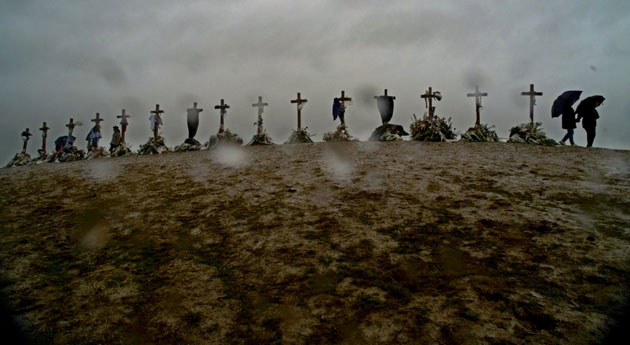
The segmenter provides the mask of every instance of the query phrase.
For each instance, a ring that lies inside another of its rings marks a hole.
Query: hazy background
[[[248,141],[255,132],[256,109],[251,106],[260,94],[270,104],[265,113],[265,127],[277,144],[285,141],[296,124],[296,106],[290,102],[299,90],[308,101],[303,111],[303,122],[320,142],[323,133],[334,129],[331,113],[332,100],[343,88],[355,103],[345,114],[351,133],[363,140],[381,123],[373,97],[386,88],[397,97],[393,122],[409,127],[411,114],[424,114],[424,102],[419,97],[429,85],[443,93],[444,99],[437,104],[437,115],[452,117],[455,128],[463,131],[475,123],[474,100],[465,96],[478,83],[489,96],[483,99],[482,122],[496,125],[500,137],[507,137],[510,126],[528,121],[528,98],[520,95],[532,82],[543,94],[536,107],[536,116],[551,137],[559,140],[563,134],[559,119],[550,119],[550,105],[561,92],[572,89],[584,90],[584,96],[602,94],[608,99],[601,108],[595,146],[630,150],[629,117],[630,0],[431,1],[278,1],[262,0],[220,1],[132,1],[0,0],[0,162],[3,166],[21,147],[20,133],[28,126],[34,134],[28,148],[32,156],[41,144],[39,128],[44,120],[50,127],[48,147],[52,147],[55,138],[66,133],[65,125],[71,116],[85,125],[75,131],[79,147],[85,150],[85,138],[96,111],[104,117],[102,146],[108,146],[116,116],[124,107],[131,115],[127,138],[135,150],[150,137],[148,114],[157,102],[165,109],[163,133],[170,147],[182,143],[187,136],[186,110],[196,100],[203,109],[197,139],[203,142],[219,129],[219,111],[212,109],[223,97],[231,107],[225,124]],[[577,144],[585,145],[585,133],[580,127],[576,133]]]

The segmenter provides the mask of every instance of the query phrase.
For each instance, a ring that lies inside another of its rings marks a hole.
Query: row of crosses
[[[441,92],[435,91],[430,86],[427,91],[419,97],[425,100],[429,118],[433,118],[435,110],[433,106],[433,99],[441,100]],[[489,93],[480,92],[479,86],[475,86],[475,93],[468,93],[466,97],[474,97],[476,108],[476,126],[480,126],[480,113],[482,97],[487,97]],[[521,95],[530,97],[530,122],[534,123],[534,107],[536,103],[535,97],[544,95],[542,92],[535,91],[534,84],[530,84],[530,91],[522,92]],[[270,105],[262,101],[262,96],[259,96],[257,103],[251,105],[258,108],[257,132],[260,136],[263,132],[263,122],[262,115],[264,111],[264,107]],[[302,130],[301,117],[301,112],[304,103],[307,103],[307,99],[302,98],[299,91],[296,99],[289,101],[297,106],[297,129]],[[213,107],[220,110],[220,126],[219,133],[224,133],[224,118],[230,106],[221,98],[221,104]],[[121,129],[121,141],[125,143],[125,135],[128,124],[127,118],[132,116],[127,114],[125,109],[122,109],[122,114],[115,116],[120,119]],[[42,150],[45,155],[46,152],[46,145],[47,133],[50,128],[45,121],[42,127],[38,129],[42,132]],[[28,139],[29,141],[31,134],[28,128],[21,134],[24,140],[23,148],[23,152],[26,152]],[[156,106],[150,113],[160,118],[164,111],[157,103]],[[345,107],[345,102],[352,101],[352,98],[345,96],[345,90],[341,90],[341,95],[338,99]],[[69,135],[71,136],[76,125],[71,117],[69,123],[65,125],[69,131]],[[101,118],[99,113],[96,113],[96,117],[90,120],[100,127],[100,122],[105,121]],[[156,125],[153,130],[154,139],[158,140],[158,126]],[[395,99],[395,96],[389,96],[386,88],[383,96]],[[195,101],[193,109],[200,112],[204,109],[198,109]]]

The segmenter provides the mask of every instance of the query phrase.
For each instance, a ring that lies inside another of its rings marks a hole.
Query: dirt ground
[[[117,158],[6,169],[0,169],[0,290],[17,323],[35,342],[61,344],[331,344],[587,344],[604,342],[610,328],[627,308],[630,280],[630,151],[497,143],[356,142],[228,148],[211,151]]]

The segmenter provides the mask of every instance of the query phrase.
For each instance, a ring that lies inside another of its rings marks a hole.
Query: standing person
[[[560,143],[564,145],[566,140],[568,139],[571,145],[575,145],[573,137],[574,135],[574,130],[576,127],[576,122],[575,111],[573,108],[573,104],[577,101],[566,102],[563,109],[562,114],[562,128],[567,130],[566,134],[560,142]]]
[[[576,111],[578,115],[577,122],[583,119],[582,126],[585,130],[587,135],[587,147],[592,147],[596,135],[596,131],[597,119],[600,117],[596,109],[598,107],[604,102],[605,98],[600,95],[595,95],[597,96],[592,96],[585,99],[580,103]]]
[[[113,126],[114,134],[113,132],[112,138],[110,144],[110,153],[120,146],[121,140],[121,133],[118,127],[119,126]]]

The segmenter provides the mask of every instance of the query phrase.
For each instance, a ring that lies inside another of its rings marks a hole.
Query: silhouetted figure
[[[574,130],[576,127],[576,122],[575,111],[572,106],[575,102],[567,102],[564,107],[562,113],[562,128],[567,130],[567,133],[560,142],[560,143],[564,144],[566,140],[570,140],[569,141],[571,145],[575,145],[573,135],[574,137]]]
[[[585,99],[580,103],[576,111],[578,115],[577,119],[578,123],[582,118],[582,126],[585,130],[587,135],[587,147],[592,147],[596,135],[596,131],[597,119],[600,117],[596,109],[598,107],[602,104],[605,99],[602,95],[595,95],[597,96],[592,96]]]
[[[121,131],[120,131],[118,126],[113,126],[114,134],[113,132],[112,138],[110,142],[110,150],[108,151],[112,152],[120,146],[121,142]]]

